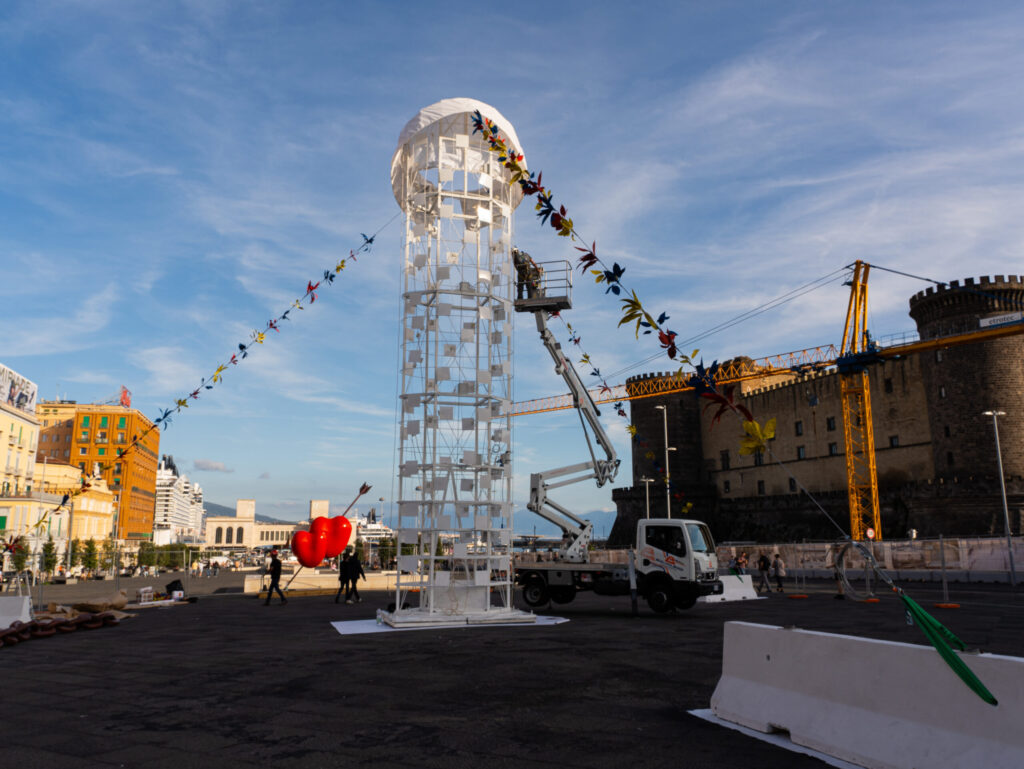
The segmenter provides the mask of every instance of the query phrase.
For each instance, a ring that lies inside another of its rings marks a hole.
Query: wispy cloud
[[[204,459],[197,459],[193,461],[193,470],[198,471],[228,473],[233,473],[234,469],[226,466],[223,462]]]
[[[116,284],[110,283],[98,291],[85,294],[83,298],[71,302],[71,313],[67,312],[67,301],[54,295],[44,315],[34,316],[27,313],[20,318],[16,327],[12,325],[11,330],[4,343],[4,354],[9,355],[51,355],[90,348],[104,342],[97,334],[108,325],[113,316],[112,307],[119,296]]]
[[[130,356],[134,365],[146,372],[147,378],[144,384],[148,394],[156,396],[176,394],[180,395],[197,386],[206,373],[193,362],[193,355],[180,346],[159,346],[139,350]]]

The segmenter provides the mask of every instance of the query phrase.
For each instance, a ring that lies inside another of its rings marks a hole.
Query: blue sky
[[[519,3],[501,10],[481,3],[189,3],[5,3],[0,10],[0,292],[5,312],[0,361],[37,382],[44,398],[106,399],[124,383],[149,417],[191,390],[257,328],[303,294],[306,284],[397,213],[387,169],[400,130],[419,109],[444,97],[467,96],[495,105],[515,126],[528,160],[605,259],[626,266],[625,281],[685,339],[859,258],[939,280],[1020,272],[1024,105],[1022,95],[1024,9],[1013,3],[559,3]],[[373,251],[187,411],[162,435],[161,448],[219,504],[253,496],[261,514],[298,519],[312,497],[347,505],[361,482],[373,483],[372,500],[392,495],[401,228],[396,219],[380,233]],[[847,293],[838,280],[796,301],[695,343],[706,360],[772,354],[840,340]],[[597,365],[617,377],[668,368],[663,359],[637,366],[658,348],[617,327],[618,307],[601,289],[580,278],[570,319]],[[529,472],[583,460],[586,450],[573,413],[520,417],[515,425],[516,500],[525,502]],[[876,337],[912,329],[906,300],[927,283],[873,272],[870,325]],[[518,401],[564,392],[529,323],[517,324],[515,390]],[[540,260],[571,259],[576,254],[522,206],[516,219],[516,242]],[[580,511],[612,511],[610,490],[580,486],[563,497]],[[625,463],[618,485],[629,485],[625,423],[608,412],[606,422]],[[523,511],[516,528],[532,529],[533,516]],[[599,532],[613,517],[596,515]]]

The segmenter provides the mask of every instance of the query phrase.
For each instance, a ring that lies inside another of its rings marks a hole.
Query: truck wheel
[[[665,613],[671,611],[674,607],[674,598],[671,584],[664,580],[658,580],[652,584],[648,591],[646,598],[648,604],[652,611],[656,613]]]
[[[574,599],[576,594],[576,590],[574,587],[564,586],[550,588],[550,598],[554,603],[561,604],[566,604],[571,603]]]
[[[536,607],[543,606],[549,603],[549,590],[546,582],[541,576],[532,576],[527,579],[523,586],[522,591],[523,599],[526,604],[532,607]]]
[[[675,600],[675,607],[678,609],[689,609],[693,607],[697,601],[697,597],[693,595],[688,595],[684,596],[677,596]]]

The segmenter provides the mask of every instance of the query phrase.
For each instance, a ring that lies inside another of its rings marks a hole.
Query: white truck
[[[599,420],[600,411],[548,327],[547,316],[571,308],[571,266],[565,262],[538,264],[526,253],[513,248],[513,258],[517,273],[516,311],[533,313],[541,340],[555,363],[555,370],[568,385],[581,422],[590,455],[590,461],[531,475],[530,500],[526,508],[558,526],[565,536],[553,562],[521,563],[515,567],[515,582],[522,587],[524,601],[531,606],[570,602],[580,590],[590,590],[603,595],[640,595],[656,613],[691,607],[701,595],[720,594],[724,589],[717,575],[718,566],[714,543],[707,525],[697,520],[673,519],[641,519],[637,524],[636,543],[628,564],[589,563],[589,548],[594,526],[548,496],[550,490],[593,478],[599,487],[615,478],[620,462]],[[603,459],[595,454],[594,443],[604,451]]]

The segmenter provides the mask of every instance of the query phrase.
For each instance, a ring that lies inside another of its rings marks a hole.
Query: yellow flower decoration
[[[742,439],[739,451],[740,455],[749,455],[765,451],[767,447],[767,442],[775,437],[776,418],[771,418],[762,429],[757,421],[744,421],[743,426],[746,436]]]

